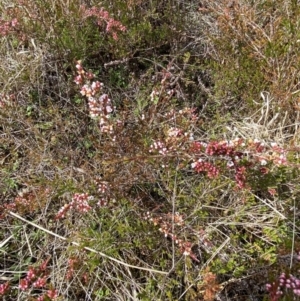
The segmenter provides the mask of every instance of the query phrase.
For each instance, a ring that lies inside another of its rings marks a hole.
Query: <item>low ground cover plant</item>
[[[3,59],[0,64],[1,92],[0,106],[1,224],[0,296],[5,300],[292,300],[299,297],[298,231],[299,159],[297,88],[297,61],[296,42],[286,37],[296,37],[299,11],[296,3],[278,2],[276,9],[270,1],[262,1],[254,6],[248,1],[230,3],[226,1],[183,4],[179,1],[128,2],[86,1],[15,1],[0,4],[0,52]]]

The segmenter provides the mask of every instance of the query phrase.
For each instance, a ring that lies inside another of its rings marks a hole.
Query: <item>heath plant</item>
[[[207,229],[202,229],[198,226],[185,225],[184,216],[189,214],[187,210],[174,214],[175,209],[180,210],[180,204],[170,194],[185,189],[184,181],[173,191],[169,182],[165,192],[164,190],[167,175],[167,181],[181,179],[182,175],[187,172],[202,175],[210,179],[217,179],[222,177],[228,180],[226,185],[231,185],[231,189],[244,191],[242,203],[238,205],[240,211],[256,209],[263,212],[270,207],[272,215],[274,209],[265,200],[261,200],[262,193],[271,196],[278,194],[277,187],[285,183],[277,179],[276,174],[283,175],[285,167],[290,164],[287,159],[288,150],[278,146],[276,142],[267,143],[256,140],[245,140],[241,138],[230,141],[202,141],[196,139],[193,130],[198,119],[193,109],[187,108],[177,110],[168,106],[175,91],[169,88],[167,82],[171,74],[167,68],[162,74],[160,89],[155,88],[150,95],[151,106],[142,114],[140,123],[150,119],[154,126],[158,122],[164,126],[160,129],[147,128],[150,142],[139,145],[148,149],[148,155],[132,154],[130,149],[116,162],[121,163],[134,161],[131,168],[137,164],[141,166],[147,165],[160,171],[152,185],[158,185],[162,202],[145,212],[145,219],[154,224],[165,237],[170,239],[182,255],[189,256],[195,263],[200,262],[199,251],[198,256],[192,248],[198,246],[211,256],[218,247],[209,237],[212,233],[207,233]],[[84,70],[79,60],[76,66],[78,74],[75,81],[81,88],[80,93],[87,98],[89,104],[88,108],[90,116],[97,122],[99,130],[106,144],[114,149],[119,144],[117,132],[126,135],[126,124],[122,117],[127,115],[115,112],[110,100],[106,94],[101,95],[102,84],[94,79],[94,75]],[[278,229],[278,233],[265,238],[270,245],[269,249],[252,239],[252,245],[258,249],[251,248],[246,256],[261,257],[264,261],[274,260],[275,250],[271,246],[274,240],[283,238],[287,233]],[[227,261],[227,265],[223,267],[223,273],[232,273],[241,274],[245,269],[246,262],[240,258],[232,258],[228,261],[228,253],[221,252],[215,263],[216,267],[222,262]],[[72,202],[61,209],[57,216],[63,217],[67,209],[71,207],[84,212],[93,209],[88,203],[75,205],[76,194]],[[231,245],[250,244],[248,230],[244,229],[246,235],[230,234],[233,240]],[[142,185],[137,181],[129,181],[122,176],[119,182],[124,187]],[[105,194],[108,187],[113,190],[117,185],[105,182],[100,185],[98,191]],[[243,225],[243,219],[247,216],[243,213],[234,223]],[[153,114],[160,107],[167,111],[165,114]],[[101,204],[107,205],[109,200],[101,198]],[[255,223],[256,232],[264,230]],[[185,231],[184,237],[190,237],[191,241],[180,238]],[[223,232],[224,239],[229,234],[228,230]],[[257,207],[257,201],[263,202],[263,206]],[[114,163],[113,159],[105,159],[109,162]],[[219,194],[214,187],[215,197]],[[118,175],[114,169],[114,178]],[[279,213],[279,219],[285,217]],[[242,231],[237,226],[235,231]],[[169,171],[176,170],[174,175]],[[134,203],[141,199],[133,199]],[[86,196],[87,202],[90,197]],[[215,258],[211,257],[210,262]],[[148,126],[153,126],[148,122]],[[264,180],[265,184],[261,185]]]
[[[77,61],[75,82],[81,95],[87,102],[86,108],[100,151],[93,159],[100,158],[100,163],[95,162],[102,173],[90,179],[90,187],[79,189],[65,198],[65,204],[56,212],[55,219],[58,223],[68,221],[65,231],[87,251],[95,250],[96,254],[87,255],[83,266],[76,272],[75,261],[68,264],[80,283],[89,282],[93,275],[100,275],[107,270],[111,271],[105,285],[105,295],[114,296],[116,284],[114,278],[124,278],[125,283],[122,288],[125,292],[130,284],[122,274],[129,275],[124,266],[138,267],[137,262],[152,262],[149,271],[166,273],[174,269],[174,276],[167,279],[164,291],[157,291],[160,276],[153,278],[151,290],[144,281],[140,282],[141,272],[135,273],[134,282],[139,288],[128,292],[129,296],[143,296],[145,291],[153,297],[181,294],[175,289],[170,289],[175,282],[179,283],[182,276],[185,280],[182,289],[188,299],[201,296],[214,296],[219,289],[217,281],[213,288],[205,284],[209,273],[197,275],[192,268],[193,264],[212,265],[213,273],[240,276],[248,270],[266,262],[273,263],[276,250],[273,246],[274,242],[283,240],[289,231],[281,226],[274,232],[264,232],[266,225],[264,221],[266,217],[278,225],[287,217],[276,208],[276,196],[281,194],[281,185],[285,184],[284,168],[294,168],[288,157],[290,150],[275,143],[241,138],[229,140],[210,140],[206,137],[199,137],[197,130],[198,117],[195,108],[178,108],[176,102],[176,89],[168,84],[172,76],[172,62],[160,72],[160,81],[149,94],[149,105],[140,112],[140,116],[117,107],[104,91],[105,87],[91,71],[85,70],[81,61]],[[8,215],[15,211],[22,214],[21,204],[29,209],[36,202],[29,193],[15,199],[14,203],[5,205]],[[101,254],[113,258],[113,262],[100,263]],[[93,285],[99,293],[101,283],[93,281]],[[127,263],[118,267],[114,263],[125,259]],[[70,258],[77,249],[73,246],[69,251]],[[197,284],[203,278],[205,288]],[[134,253],[125,251],[134,246]],[[182,270],[185,264],[187,272],[185,276]],[[275,226],[267,223],[270,230]],[[199,287],[199,291],[192,293],[195,288]],[[250,221],[253,214],[257,218]],[[78,173],[85,171],[77,168]],[[152,248],[157,251],[151,254]],[[20,283],[25,284],[27,278]],[[139,123],[131,125],[133,121]]]
[[[281,264],[280,260],[298,251],[299,150],[297,136],[297,113],[287,114],[297,105],[297,56],[296,52],[298,7],[293,3],[278,2],[276,7],[269,1],[252,5],[246,1],[229,3],[225,1],[184,4],[179,1],[89,1],[21,1],[1,2],[0,34],[1,44],[0,144],[1,242],[1,258],[0,294],[2,298],[24,300],[225,300],[243,290],[250,299],[255,294],[275,300],[285,295],[292,298],[298,296],[298,274],[296,265]],[[207,34],[196,40],[197,28]]]

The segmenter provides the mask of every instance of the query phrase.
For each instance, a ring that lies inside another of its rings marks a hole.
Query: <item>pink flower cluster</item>
[[[78,260],[74,258],[70,258],[69,260],[68,258],[68,269],[66,277],[68,281],[69,280],[73,277],[73,275],[75,270],[75,266],[78,264]]]
[[[66,217],[67,213],[71,210],[82,213],[86,213],[92,210],[93,206],[91,202],[93,201],[93,205],[95,202],[98,207],[102,207],[107,205],[108,204],[110,189],[109,183],[100,179],[96,179],[95,182],[98,188],[98,193],[100,196],[97,202],[96,203],[95,197],[90,195],[87,193],[75,193],[72,198],[71,202],[66,204],[62,206],[56,215],[55,219],[61,219]]]
[[[223,162],[226,164],[225,169],[232,173],[238,188],[247,188],[247,175],[254,171],[258,172],[262,175],[269,173],[269,167],[274,166],[287,165],[286,151],[278,146],[274,143],[266,144],[257,140],[249,140],[237,139],[230,141],[213,141],[207,142],[195,141],[193,133],[181,129],[177,127],[171,127],[165,133],[165,137],[155,141],[150,146],[149,152],[171,157],[189,154],[191,161],[191,168],[198,173],[204,173],[210,178],[216,178],[224,168]],[[176,122],[178,118],[175,113],[169,113],[168,118],[172,117]],[[188,115],[195,115],[192,111]]]
[[[290,291],[295,296],[300,296],[300,279],[297,278],[292,275],[288,275],[285,273],[283,273],[279,276],[279,280],[267,285],[266,286],[267,291],[269,292],[271,301],[276,301],[280,299],[284,294],[286,292]]]
[[[3,36],[7,36],[8,34],[14,32],[18,24],[18,20],[15,18],[9,21],[5,21],[0,19],[0,35]]]
[[[2,284],[0,284],[0,296],[6,294],[8,292],[9,288],[9,286],[10,286],[8,281]]]
[[[246,182],[247,178],[246,177],[246,167],[244,166],[237,166],[235,169],[235,180],[239,188],[245,188],[247,187]]]
[[[46,293],[47,294],[42,295],[37,298],[37,301],[46,301],[50,299],[51,300],[55,300],[58,296],[58,294],[57,290],[53,289],[49,289]]]
[[[94,199],[93,198],[93,197],[88,195],[87,193],[83,193],[81,194],[75,193],[70,204],[70,208],[75,210],[79,212],[83,212],[84,213],[89,211],[93,208],[89,205],[89,201]]]
[[[155,151],[162,155],[166,155],[168,152],[168,150],[164,143],[160,141],[155,141],[150,145],[150,149],[149,152],[151,153]]]
[[[108,203],[110,188],[110,187],[109,183],[100,179],[96,179],[95,181],[97,185],[98,189],[98,193],[100,194],[100,197],[97,203],[98,206],[101,207],[106,206]]]
[[[171,127],[166,131],[166,135],[163,142],[162,138],[159,140],[155,140],[150,146],[149,152],[152,153],[157,153],[163,156],[166,156],[167,154],[171,154],[175,153],[180,150],[181,152],[185,152],[186,150],[187,142],[193,140],[193,134],[188,132],[183,132],[185,131],[180,128],[176,127]]]
[[[110,119],[112,113],[114,109],[111,100],[107,94],[103,94],[99,97],[98,95],[101,91],[103,84],[98,81],[90,81],[96,76],[90,72],[86,72],[81,65],[81,61],[77,61],[76,67],[78,75],[76,76],[74,80],[76,84],[81,86],[81,90],[80,92],[82,95],[87,97],[88,101],[89,111],[91,118],[95,118],[95,119],[99,120],[99,126],[102,132],[112,134],[114,130],[113,125]]]
[[[84,18],[93,17],[95,17],[97,21],[97,25],[101,27],[105,22],[106,26],[106,32],[112,34],[114,40],[118,40],[118,37],[117,32],[119,31],[123,32],[126,31],[126,27],[123,25],[118,21],[111,17],[108,11],[107,11],[102,7],[103,8],[98,8],[94,6],[92,8],[88,8],[87,9],[85,5],[82,5],[81,8],[83,15]]]
[[[37,268],[30,267],[25,278],[21,279],[19,284],[19,288],[24,291],[30,288],[30,287],[35,288],[45,288],[47,285],[48,272],[47,271],[47,266],[49,259],[48,259],[44,261],[43,261],[41,265]],[[46,293],[45,295],[40,296],[37,300],[39,301],[46,300],[50,298],[50,300],[54,300],[58,295],[56,290],[54,289],[49,289]]]
[[[247,168],[250,170],[259,169],[262,175],[269,172],[268,168],[264,166],[272,164],[276,166],[285,165],[287,162],[286,155],[286,151],[279,147],[274,143],[272,143],[268,146],[264,143],[257,140],[250,140],[246,141],[242,139],[236,139],[232,141],[212,141],[208,143],[193,141],[190,147],[190,151],[195,158],[200,157],[192,162],[191,167],[197,172],[203,172],[207,173],[208,177],[213,178],[218,176],[220,169],[216,165],[218,160],[225,161],[228,170],[233,170],[235,180],[239,188],[243,188],[247,187],[246,183],[247,177]],[[214,164],[208,161],[214,160]]]
[[[215,178],[219,175],[219,171],[220,172],[218,168],[209,162],[203,161],[203,159],[198,159],[198,161],[192,163],[191,166],[197,173],[201,173],[203,172],[208,174],[206,175],[210,178]]]
[[[60,219],[65,217],[68,211],[72,209],[78,212],[85,213],[91,210],[92,208],[89,204],[90,201],[94,199],[94,197],[92,196],[90,196],[86,193],[75,193],[70,203],[64,205],[58,212],[56,216],[56,219]]]
[[[194,153],[203,152],[208,155],[218,157],[225,159],[230,160],[234,163],[239,161],[242,158],[246,158],[254,161],[260,163],[260,165],[265,165],[267,161],[280,165],[286,164],[286,153],[284,149],[278,147],[276,143],[272,143],[268,146],[263,142],[256,140],[245,140],[237,138],[237,139],[230,141],[212,141],[208,143],[200,142],[199,141],[195,142],[191,145],[191,151]]]

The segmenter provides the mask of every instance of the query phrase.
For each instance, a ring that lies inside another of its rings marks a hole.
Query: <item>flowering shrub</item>
[[[103,94],[99,97],[98,95],[101,91],[103,84],[98,81],[91,82],[95,75],[90,72],[86,72],[83,68],[80,61],[78,61],[76,67],[78,75],[76,76],[75,81],[76,84],[81,86],[81,90],[80,93],[88,98],[89,111],[91,118],[97,119],[99,123],[100,130],[105,133],[113,134],[114,130],[113,124],[111,120],[111,114],[113,111],[113,107],[110,99],[107,94]]]
[[[84,5],[82,5],[81,8],[84,20],[85,19],[89,17],[95,17],[96,19],[97,25],[101,27],[105,22],[106,24],[106,32],[112,34],[114,40],[118,40],[118,37],[117,32],[119,31],[123,32],[126,31],[126,27],[123,25],[118,21],[111,17],[108,11],[103,8],[98,8],[94,6],[92,8],[88,8]]]
[[[181,128],[170,128],[165,137],[165,141],[162,139],[155,141],[150,146],[149,152],[159,154],[167,158],[176,156],[181,159],[187,160],[187,153],[191,162],[191,168],[198,173],[204,173],[210,178],[217,178],[221,172],[229,173],[233,172],[233,177],[236,183],[239,188],[251,188],[249,181],[253,174],[262,177],[270,172],[274,168],[287,165],[286,151],[275,143],[266,144],[257,140],[246,140],[238,138],[231,141],[213,141],[207,142],[195,141],[193,133],[184,132]]]
[[[20,280],[19,287],[22,291],[26,291],[32,288],[37,288],[44,289],[50,285],[47,282],[48,276],[48,272],[47,265],[50,259],[48,259],[41,263],[41,265],[37,268],[30,267],[27,273],[26,277]],[[37,301],[49,300],[55,300],[58,296],[57,290],[51,288],[46,291],[46,293],[42,295],[37,298]]]
[[[63,218],[64,218],[66,214],[70,209],[74,209],[76,211],[83,213],[85,213],[91,210],[93,208],[89,205],[89,201],[93,200],[93,197],[88,195],[87,193],[81,193],[83,194],[75,193],[70,203],[65,205],[61,208],[57,214],[56,219]]]
[[[272,301],[276,301],[281,300],[286,297],[288,297],[288,300],[295,300],[296,297],[300,295],[300,279],[292,275],[292,270],[288,271],[290,272],[282,272],[278,278],[274,281],[266,284],[266,288],[269,294],[269,300]],[[297,255],[292,255],[295,259],[297,262],[295,263],[299,263],[300,258],[300,254],[299,251]],[[298,267],[298,265],[293,265],[292,267],[293,269]]]
[[[287,151],[275,143],[265,143],[258,140],[236,138],[229,141],[215,141],[203,142],[195,138],[196,135],[193,130],[196,125],[198,119],[195,109],[187,107],[179,110],[167,106],[176,93],[176,88],[170,90],[169,83],[172,78],[171,63],[165,71],[161,73],[160,87],[153,88],[150,98],[151,104],[149,110],[143,112],[141,122],[154,118],[148,114],[163,106],[166,111],[158,117],[160,123],[164,124],[162,131],[154,135],[160,136],[157,140],[152,138],[152,142],[148,147],[149,154],[135,157],[139,164],[152,165],[158,169],[158,164],[163,168],[171,168],[174,163],[179,164],[179,170],[189,169],[196,173],[207,175],[211,179],[215,179],[222,175],[231,178],[236,184],[237,188],[248,190],[254,189],[258,178],[264,178],[278,167],[287,165]],[[117,111],[107,94],[102,94],[103,84],[95,79],[95,75],[84,70],[80,60],[76,64],[77,74],[75,82],[80,88],[81,95],[86,97],[88,101],[89,114],[91,118],[97,120],[100,131],[111,137],[113,148],[119,143],[116,135],[120,129],[124,129],[128,115],[120,113],[120,119],[115,118],[111,115]],[[173,216],[159,214],[154,218],[151,212],[147,212],[146,219],[159,226],[159,230],[167,237],[174,241],[182,254],[190,257],[197,262],[198,258],[192,251],[193,243],[181,238],[176,232],[180,233],[180,228],[176,229],[176,225],[183,227],[183,221],[181,215]],[[80,212],[86,212],[92,209],[90,203],[94,198],[85,193],[74,195],[71,203],[64,205],[57,214],[57,218],[65,217],[66,212],[72,208]],[[98,186],[98,192],[102,195],[97,204],[106,205],[108,200],[107,195],[109,182],[97,180]],[[268,187],[274,196],[276,190],[272,187]],[[181,216],[181,224],[176,223]],[[205,247],[204,240],[201,244]]]
[[[97,184],[98,190],[98,196],[97,201],[95,204],[96,197],[92,196],[87,193],[75,193],[72,198],[71,202],[66,204],[62,207],[61,208],[56,215],[56,219],[61,219],[66,217],[67,213],[71,210],[83,214],[93,210],[93,206],[95,205],[98,207],[102,207],[106,206],[109,200],[109,186],[107,182],[103,181],[100,179],[96,179],[95,182]]]
[[[257,140],[252,140],[246,141],[242,139],[236,139],[232,141],[213,141],[208,143],[194,142],[191,147],[191,151],[196,156],[202,156],[196,161],[194,161],[191,166],[197,173],[206,172],[209,178],[213,178],[218,176],[220,172],[220,168],[216,164],[220,160],[226,162],[226,169],[234,171],[234,178],[239,188],[243,188],[247,187],[246,180],[247,182],[247,173],[250,174],[254,171],[256,171],[262,175],[267,174],[270,170],[264,166],[278,166],[287,165],[286,152],[283,148],[278,147],[276,143],[270,143],[269,146],[264,143]],[[208,155],[210,157],[215,164],[205,161]],[[202,151],[203,157],[201,154]]]
[[[39,288],[45,290],[47,291],[36,299],[37,301],[50,300],[55,300],[58,296],[57,290],[56,290],[49,285],[48,277],[49,275],[49,271],[47,267],[48,263],[50,259],[47,259],[40,264],[37,268],[29,267],[26,277],[20,280],[18,288],[24,292]],[[0,285],[0,295],[4,295],[8,293],[10,289],[10,281]]]
[[[289,59],[296,56],[297,32],[288,21],[298,20],[289,11],[290,3],[282,20],[272,2],[265,2],[275,8],[277,20],[265,19],[255,28],[256,9],[264,11],[264,5],[221,1],[200,1],[208,7],[198,9],[196,2],[154,0],[147,3],[139,0],[101,1],[101,6],[85,6],[78,0],[68,2],[61,0],[11,0],[0,4],[1,15],[0,30],[2,59],[0,69],[3,90],[0,96],[1,117],[0,136],[0,192],[2,199],[0,246],[3,251],[2,270],[8,271],[8,283],[5,274],[1,279],[0,294],[11,299],[27,298],[36,300],[63,299],[120,300],[211,300],[239,294],[244,275],[251,287],[251,277],[256,277],[257,270],[275,263],[279,245],[291,246],[291,220],[295,230],[298,226],[297,216],[299,191],[298,119],[292,120],[294,115],[285,114],[271,96],[258,103],[259,113],[250,106],[240,115],[246,99],[256,99],[253,95],[262,88],[290,83],[287,93],[283,93],[283,103],[291,96],[293,106],[298,96],[297,60],[289,65]],[[275,300],[280,294],[298,297],[298,274],[291,271],[266,287]],[[28,273],[19,279],[10,277],[22,261],[28,263],[28,257],[38,261],[43,253],[54,254],[53,268],[46,264],[28,268]],[[244,126],[242,117],[249,112],[254,125],[263,130],[255,132]],[[199,20],[218,29],[205,35],[198,33],[206,26],[198,26]],[[72,79],[73,64],[77,58],[85,58],[86,65],[76,61],[75,91]],[[269,34],[269,28],[279,28],[281,33],[258,36],[259,31]],[[283,43],[277,49],[274,42],[276,34]],[[216,72],[206,71],[206,58]],[[211,77],[205,82],[205,73],[215,75],[215,83]],[[277,58],[284,63],[274,67]],[[287,125],[277,123],[282,117]],[[5,11],[6,2],[12,10]],[[229,279],[228,284],[220,282]]]

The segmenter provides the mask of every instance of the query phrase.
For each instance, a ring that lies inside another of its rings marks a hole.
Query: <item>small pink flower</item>
[[[86,75],[87,79],[91,80],[92,79],[94,78],[94,74],[90,72],[87,72]]]
[[[75,67],[76,67],[76,68],[80,73],[83,69],[81,63],[81,62],[82,61],[78,60]]]
[[[29,285],[29,281],[25,278],[26,279],[21,279],[19,284],[19,288],[24,291],[27,289],[28,289]]]
[[[36,272],[34,268],[30,267],[27,273],[26,279],[28,279],[30,281],[36,277]]]
[[[49,289],[51,290],[48,290],[46,294],[49,298],[53,300],[54,299],[58,297],[58,293],[57,290],[53,289]]]
[[[9,287],[9,282],[5,282],[7,283],[0,284],[0,295],[4,295],[7,291]]]
[[[82,76],[81,75],[77,75],[79,76],[76,76],[74,82],[78,85],[82,84],[83,80]]]
[[[41,277],[36,280],[32,285],[34,286],[32,287],[40,288],[44,287],[46,284],[46,276],[42,277]]]

